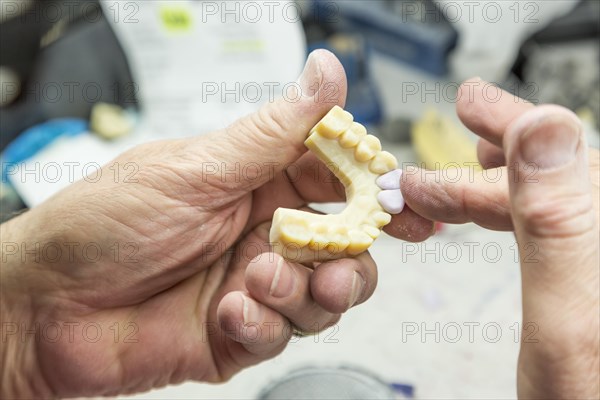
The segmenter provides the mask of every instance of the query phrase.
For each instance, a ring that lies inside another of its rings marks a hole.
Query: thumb
[[[525,113],[507,128],[503,144],[507,157],[512,218],[520,254],[523,297],[523,337],[521,347],[518,387],[520,396],[540,395],[542,390],[552,397],[559,396],[574,377],[585,381],[593,377],[586,362],[567,364],[581,354],[590,354],[598,345],[598,291],[599,239],[598,216],[593,203],[587,157],[588,153],[581,124],[572,112],[557,106],[540,106]],[[553,382],[544,388],[536,387],[536,382]],[[559,373],[558,364],[565,368]]]
[[[228,188],[250,191],[264,184],[307,151],[304,142],[310,129],[335,105],[344,106],[347,90],[346,77],[343,67],[339,61],[331,52],[324,50],[315,50],[309,56],[303,71],[296,83],[287,85],[282,97],[263,106],[259,111],[239,119],[223,131],[216,132],[212,139],[210,156],[218,161],[218,169],[223,171],[216,171],[221,178],[229,178],[225,183]]]

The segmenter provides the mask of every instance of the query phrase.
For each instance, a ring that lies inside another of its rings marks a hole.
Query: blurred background
[[[28,207],[34,207],[55,192],[94,171],[131,146],[151,140],[199,135],[226,125],[277,96],[285,95],[302,70],[307,53],[316,48],[328,48],[340,58],[348,74],[349,94],[346,108],[394,153],[402,165],[416,163],[427,168],[447,170],[476,163],[475,136],[460,124],[453,109],[458,85],[474,75],[534,103],[558,103],[575,111],[585,123],[589,143],[598,148],[600,112],[599,2],[594,0],[514,1],[405,0],[207,1],[64,1],[0,0],[0,154],[2,169],[0,205],[2,222]],[[140,398],[515,398],[515,373],[520,327],[520,285],[515,242],[510,233],[487,232],[474,226],[438,226],[436,236],[425,244],[400,243],[384,236],[371,249],[380,269],[380,284],[372,300],[348,314],[339,325],[313,338],[294,339],[285,354],[242,373],[225,385],[186,384],[144,394]],[[341,205],[321,205],[323,211],[335,212]]]

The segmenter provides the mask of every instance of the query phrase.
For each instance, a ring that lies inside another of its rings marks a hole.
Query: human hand
[[[3,323],[2,390],[5,396],[54,397],[110,395],[138,392],[190,379],[220,383],[246,367],[275,356],[283,350],[294,327],[304,332],[316,332],[336,323],[342,312],[372,296],[377,278],[375,263],[369,255],[319,264],[314,271],[269,252],[268,235],[271,216],[277,207],[306,208],[309,202],[343,201],[344,189],[303,145],[307,132],[335,105],[343,105],[347,91],[343,68],[330,52],[318,51],[311,56],[299,81],[303,94],[298,102],[279,100],[223,130],[203,137],[148,143],[128,151],[102,170],[101,179],[80,181],[34,209],[2,225],[2,319]],[[431,223],[408,210],[400,224],[411,221],[411,228],[396,229],[395,236],[423,239],[431,232]],[[112,166],[136,165],[138,172],[133,177],[116,179]],[[26,331],[36,329],[39,341]]]
[[[557,106],[536,106],[504,92],[492,103],[484,90],[490,86],[477,78],[462,85],[458,95],[457,112],[464,124],[481,137],[478,146],[478,157],[485,171],[475,173],[465,170],[459,181],[447,181],[443,173],[422,172],[418,169],[409,169],[402,175],[401,187],[406,203],[418,214],[430,220],[451,223],[473,222],[488,229],[515,231],[520,253],[523,297],[523,328],[528,323],[534,323],[538,329],[535,341],[522,340],[518,366],[518,393],[520,398],[599,398],[599,330],[599,264],[599,193],[600,166],[598,149],[587,149],[580,121],[572,112]]]

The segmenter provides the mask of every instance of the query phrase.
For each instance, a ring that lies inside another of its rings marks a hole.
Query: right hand
[[[498,101],[491,102],[486,99],[485,82],[476,79],[461,85],[457,105],[458,115],[466,126],[481,137],[478,146],[478,158],[484,169],[495,169],[472,174],[465,172],[459,182],[444,181],[445,174],[410,170],[402,174],[401,187],[407,205],[416,213],[430,220],[451,223],[473,222],[485,228],[496,230],[514,230],[520,251],[523,298],[523,326],[533,322],[539,329],[534,341],[522,341],[520,350],[517,384],[519,398],[600,398],[599,377],[600,310],[599,299],[599,233],[599,151],[587,148],[581,123],[573,113],[561,107],[547,105],[538,107],[503,91]],[[532,257],[526,257],[529,252],[532,247],[537,250]],[[498,174],[502,174],[500,180],[493,179]]]

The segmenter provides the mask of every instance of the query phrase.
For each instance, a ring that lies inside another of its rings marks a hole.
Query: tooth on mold
[[[380,151],[371,161],[369,167],[370,171],[376,174],[384,174],[397,168],[398,164],[396,158],[390,153],[386,151]]]
[[[363,231],[367,234],[372,238],[375,239],[379,236],[381,232],[380,229],[377,228],[371,225],[366,225],[366,224],[361,227]]]
[[[347,131],[343,133],[340,137],[339,142],[342,148],[351,148],[357,145],[360,139],[352,130],[347,130]]]
[[[385,212],[381,211],[375,211],[371,216],[371,218],[375,224],[379,227],[382,227],[390,223],[391,219],[391,215]]]
[[[347,248],[350,243],[348,236],[348,229],[344,226],[338,226],[330,229],[330,234],[331,242],[326,246],[326,250],[333,254],[343,252]]]
[[[346,226],[342,225],[336,225],[334,226],[330,226],[328,230],[329,235],[332,237],[338,238],[339,237],[343,238],[347,236],[348,234],[348,230]]]
[[[312,250],[312,251],[319,252],[327,248],[330,244],[331,243],[327,240],[321,240],[324,238],[320,238],[312,239],[308,245],[308,248]]]
[[[378,138],[372,135],[368,135],[361,139],[361,140],[356,147],[355,152],[355,157],[357,161],[361,162],[365,162],[370,160],[375,157],[377,153],[381,151],[381,144]]]
[[[353,121],[353,116],[348,112],[338,106],[334,106],[312,130],[316,132],[328,139],[336,139],[341,134],[350,128]]]
[[[349,239],[345,238],[344,239],[331,241],[325,246],[324,250],[331,254],[332,255],[339,254],[345,251],[347,247],[348,247],[350,243]]]
[[[367,135],[367,130],[364,125],[361,124],[357,122],[353,122],[350,129],[352,130],[361,138]]]
[[[315,251],[319,251],[325,249],[331,242],[327,234],[329,229],[327,225],[323,223],[314,223],[310,225],[310,229],[313,234],[312,238],[308,244],[308,247]]]
[[[304,221],[297,220],[289,218],[283,223],[281,225],[279,232],[280,239],[288,243],[294,243],[298,246],[304,246],[308,244],[311,240],[312,236],[311,232],[307,225]]]
[[[353,230],[349,232],[350,243],[346,250],[349,255],[356,255],[366,251],[373,242],[373,238],[367,234],[359,230]]]
[[[353,122],[350,128],[340,136],[339,141],[340,145],[344,148],[350,148],[354,147],[358,144],[362,137],[366,136],[367,132],[365,127],[359,123]]]

